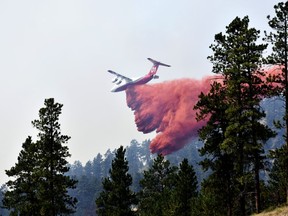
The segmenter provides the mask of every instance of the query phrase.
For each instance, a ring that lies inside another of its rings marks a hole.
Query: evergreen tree
[[[143,169],[143,164],[141,160],[138,159],[141,158],[140,151],[140,145],[136,140],[132,140],[130,143],[130,147],[129,145],[126,149],[126,154],[127,158],[129,161],[133,161],[134,162],[130,164],[129,168],[129,172],[131,175],[133,179],[133,182],[132,187],[133,191],[137,192],[140,190],[139,183],[139,182],[142,177],[142,173],[140,173]]]
[[[192,203],[192,198],[196,198],[198,193],[197,192],[197,179],[196,174],[192,166],[188,164],[188,160],[186,158],[180,163],[180,168],[177,175],[175,187],[175,193],[176,199],[178,203],[175,213],[175,215],[182,216],[190,216],[192,209],[191,207]]]
[[[100,195],[96,200],[97,210],[98,215],[103,216],[125,216],[134,215],[132,208],[136,204],[136,195],[131,191],[129,187],[131,186],[132,182],[132,178],[130,174],[128,174],[129,167],[128,166],[128,162],[125,157],[125,150],[122,145],[117,151],[115,157],[112,161],[112,167],[109,171],[110,176],[104,179],[102,183],[103,185],[103,190]]]
[[[7,186],[6,185],[2,185],[0,188],[0,215],[3,216],[7,216],[9,215],[9,211],[8,210],[4,208],[3,203],[4,195],[7,190]]]
[[[253,28],[249,28],[249,19],[247,16],[242,19],[236,17],[226,28],[226,34],[220,33],[215,35],[215,43],[210,46],[214,53],[213,55],[208,57],[213,64],[213,72],[222,75],[223,79],[219,85],[213,84],[211,95],[219,90],[220,96],[223,100],[220,105],[220,112],[215,105],[215,99],[213,104],[208,104],[204,103],[207,98],[202,94],[203,103],[199,102],[202,107],[202,115],[211,115],[205,130],[202,135],[202,140],[210,139],[208,146],[204,147],[204,152],[210,153],[216,159],[222,160],[226,157],[227,162],[231,162],[233,166],[226,166],[233,171],[230,179],[233,180],[232,184],[238,188],[239,192],[239,215],[246,215],[246,195],[249,190],[248,186],[254,178],[255,210],[258,212],[260,208],[260,184],[259,173],[263,166],[263,145],[273,134],[271,130],[259,121],[266,116],[260,105],[260,101],[267,93],[266,85],[262,82],[261,78],[264,74],[259,68],[262,62],[262,52],[267,48],[266,44],[256,44],[260,32]],[[206,164],[210,167],[212,166],[216,169],[220,169],[225,164],[220,161],[221,167],[217,167],[215,162],[211,165],[208,160]],[[220,123],[217,119],[217,115],[221,116]],[[216,144],[218,148],[209,149]],[[217,174],[217,170],[213,171]]]
[[[288,84],[288,42],[287,44],[288,36],[288,2],[281,2],[274,6],[276,16],[272,18],[269,16],[267,17],[269,21],[268,24],[272,28],[273,32],[269,33],[265,32],[266,36],[266,40],[272,44],[272,48],[273,52],[268,58],[268,63],[276,64],[282,67],[282,75],[274,77],[274,81],[280,83],[280,91],[278,91],[279,95],[284,97],[285,105],[285,111],[283,119],[285,123],[281,124],[278,121],[278,126],[285,128],[285,133],[284,135],[285,141],[284,145],[280,148],[274,151],[271,156],[277,161],[277,174],[283,176],[277,180],[279,180],[279,185],[283,185],[286,195],[286,204],[288,204],[288,144],[287,140],[288,132],[288,90],[287,92]]]
[[[200,139],[205,140],[204,146],[200,150],[200,156],[207,156],[201,161],[199,163],[204,171],[210,170],[212,172],[209,177],[202,182],[202,187],[200,199],[201,199],[201,210],[203,214],[212,209],[211,214],[215,215],[217,211],[223,212],[227,212],[227,215],[233,215],[234,202],[239,194],[235,190],[236,174],[233,167],[234,155],[232,152],[228,151],[221,146],[225,139],[225,132],[228,125],[228,121],[226,111],[228,109],[228,105],[226,97],[226,89],[220,82],[212,82],[210,91],[206,96],[204,93],[200,93],[199,100],[194,108],[198,110],[197,116],[197,120],[201,120],[209,116],[206,126],[201,129],[199,133]],[[206,210],[206,206],[211,206],[208,208]],[[218,205],[218,209],[214,207]]]
[[[69,173],[68,171],[69,176],[73,176],[82,177],[80,176],[84,175],[84,170],[83,166],[81,162],[77,160],[76,162],[75,160],[73,164],[69,166]]]
[[[86,161],[88,162],[86,163],[84,168],[85,174],[88,178],[92,177],[93,175],[92,161],[88,160],[90,161]]]
[[[152,161],[151,152],[149,147],[151,142],[150,140],[146,140],[142,142],[141,145],[140,153],[141,157],[145,162],[147,164],[151,165]]]
[[[37,173],[36,169],[38,165],[37,154],[38,148],[36,144],[32,142],[30,135],[22,145],[22,149],[19,154],[17,163],[10,170],[6,170],[6,174],[10,177],[16,177],[16,180],[9,180],[6,184],[8,188],[3,201],[4,207],[10,210],[12,215],[29,215],[33,216],[40,215],[40,207],[39,203],[40,201],[37,195],[37,192],[39,177],[36,175]]]
[[[77,211],[72,215],[77,216],[84,216],[82,215],[88,216],[92,216],[96,215],[96,207],[95,200],[96,198],[99,194],[101,190],[101,181],[97,179],[94,176],[88,177],[84,175],[76,179],[78,180],[77,188],[69,193],[71,194],[69,195],[77,197],[78,202],[77,203]]]
[[[66,158],[71,156],[68,150],[68,147],[63,145],[67,143],[70,137],[66,135],[62,135],[60,129],[59,117],[60,116],[63,104],[55,103],[53,97],[44,101],[45,106],[39,110],[39,119],[32,121],[32,125],[39,130],[38,136],[39,140],[37,143],[38,150],[37,173],[36,173],[39,178],[37,185],[37,196],[40,201],[41,209],[41,215],[50,215],[69,214],[74,212],[74,208],[77,201],[75,198],[69,196],[67,190],[71,188],[75,188],[77,182],[64,174],[69,171],[68,163]]]
[[[100,179],[102,178],[103,174],[103,159],[101,154],[99,152],[96,157],[93,160],[93,166],[92,164],[93,170],[94,176],[95,176]]]
[[[10,170],[6,170],[6,174],[10,177],[16,177],[16,179],[7,182],[8,190],[5,194],[4,203],[5,207],[12,210],[16,215],[50,215],[69,214],[74,212],[74,207],[77,200],[69,196],[67,190],[75,187],[76,181],[65,175],[69,169],[66,157],[70,156],[67,146],[62,146],[69,140],[69,136],[61,135],[60,129],[59,118],[61,111],[62,105],[54,102],[54,98],[46,99],[44,103],[45,107],[40,109],[39,114],[39,120],[35,120],[31,123],[40,131],[38,135],[39,139],[36,143],[33,143],[31,137],[27,138],[18,157],[18,162]]]
[[[108,149],[104,155],[105,158],[103,162],[103,177],[105,178],[109,176],[109,173],[111,166],[112,161],[115,155],[113,150],[113,152],[112,153],[110,149]]]
[[[140,180],[140,185],[142,188],[139,193],[139,209],[140,215],[165,215],[169,210],[175,211],[175,206],[170,206],[171,202],[172,195],[173,190],[175,187],[176,171],[176,167],[171,167],[169,161],[164,159],[163,155],[158,155],[154,160],[152,166],[146,171],[144,171],[144,176],[142,180]]]
[[[274,154],[273,157],[277,158],[276,159],[273,163],[273,165],[271,171],[269,175],[269,180],[268,180],[270,191],[270,196],[273,200],[273,202],[274,206],[278,206],[286,202],[286,190],[287,184],[285,172],[283,172],[283,166],[284,162],[280,160],[284,157],[276,155],[279,151],[278,149]]]

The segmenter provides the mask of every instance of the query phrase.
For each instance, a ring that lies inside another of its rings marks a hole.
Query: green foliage
[[[274,206],[279,205],[285,203],[287,198],[287,186],[288,178],[287,173],[288,169],[287,165],[288,163],[288,159],[287,154],[288,156],[287,148],[285,148],[285,145],[281,147],[270,152],[270,157],[274,159],[273,166],[269,175],[269,186],[272,190],[271,191],[271,197],[274,197],[273,204]]]
[[[177,167],[171,167],[169,161],[164,159],[163,155],[158,155],[154,160],[152,166],[146,171],[144,171],[144,175],[142,180],[139,182],[142,188],[139,193],[139,213],[142,215],[163,215],[172,209],[170,204],[173,190],[175,186],[176,173]]]
[[[288,34],[287,36],[288,24],[288,2],[279,2],[278,4],[274,6],[275,12],[275,17],[271,17],[270,15],[267,16],[269,25],[273,31],[268,33],[269,32],[265,31],[265,40],[271,43],[273,52],[272,53],[267,59],[268,63],[284,65],[287,61],[287,48],[288,50],[287,40]]]
[[[58,122],[61,111],[62,105],[54,102],[54,98],[46,99],[44,103],[45,107],[40,109],[39,114],[39,120],[35,120],[31,123],[39,130],[39,140],[33,144],[31,137],[27,138],[18,157],[18,162],[10,170],[6,170],[6,174],[10,177],[15,177],[15,180],[11,180],[7,182],[8,190],[5,194],[4,202],[4,206],[16,214],[25,215],[50,215],[69,214],[74,212],[74,208],[77,201],[75,198],[69,196],[67,190],[75,187],[76,181],[64,174],[69,170],[66,158],[70,156],[67,146],[62,146],[71,138],[65,135],[61,135],[59,122]]]
[[[226,210],[223,206],[224,202],[220,200],[218,196],[214,192],[209,189],[202,188],[200,193],[197,198],[192,198],[191,205],[192,209],[191,212],[191,216],[198,216],[207,215],[220,216],[227,215]]]
[[[3,204],[4,194],[6,193],[7,189],[6,185],[2,185],[0,188],[0,215],[3,216],[7,216],[9,215],[9,211],[8,210],[4,208]]]
[[[129,167],[128,166],[128,162],[125,157],[125,150],[122,146],[116,151],[115,157],[112,161],[112,167],[109,172],[110,176],[106,178],[102,181],[103,186],[103,190],[100,194],[96,201],[98,215],[106,215],[125,216],[134,215],[134,212],[132,210],[133,205],[137,204],[136,199],[136,195],[131,191],[129,187],[131,186],[132,182],[132,178],[130,174],[128,174]]]
[[[288,41],[288,1],[284,2],[280,2],[274,6],[275,12],[275,17],[268,16],[268,23],[273,31],[269,33],[265,32],[266,37],[265,39],[271,43],[273,52],[267,59],[269,63],[278,64],[282,67],[282,74],[278,75],[274,77],[274,81],[279,83],[280,85],[276,93],[284,97],[285,105],[285,112],[283,118],[284,124],[279,121],[275,121],[277,127],[284,127],[286,130],[284,134],[285,141],[284,145],[280,148],[272,152],[272,157],[275,161],[274,163],[274,167],[270,176],[275,185],[276,181],[280,191],[286,191],[286,204],[288,204],[288,144],[287,140],[288,132],[288,93],[287,89],[288,85]]]
[[[211,88],[209,93],[199,95],[200,100],[194,108],[199,110],[198,119],[209,117],[208,123],[200,131],[200,138],[205,141],[204,146],[201,150],[201,154],[209,156],[201,162],[204,169],[211,169],[212,173],[206,182],[205,187],[213,191],[216,186],[219,190],[213,194],[226,202],[227,206],[223,206],[228,215],[232,215],[234,207],[239,206],[239,215],[246,215],[247,194],[249,190],[255,191],[255,207],[258,212],[260,203],[259,172],[263,167],[263,144],[275,134],[265,125],[260,121],[266,116],[260,105],[260,101],[266,96],[269,89],[267,85],[259,78],[264,75],[262,70],[258,70],[263,62],[262,53],[266,48],[268,44],[256,44],[260,32],[254,28],[249,28],[249,19],[247,16],[242,19],[236,17],[226,28],[226,34],[220,33],[215,35],[214,43],[210,47],[215,54],[207,58],[213,63],[213,72],[222,75],[223,80],[211,84]],[[255,181],[254,189],[248,188],[252,181],[253,174]]]
[[[181,163],[176,178],[174,198],[174,203],[178,203],[175,209],[175,215],[182,216],[188,216],[191,214],[192,210],[192,198],[196,198],[198,194],[197,189],[197,179],[196,174],[192,166],[188,164],[188,160],[185,158]]]
[[[22,145],[22,149],[19,154],[18,158],[18,162],[10,170],[6,170],[6,174],[10,177],[19,177],[14,180],[9,180],[6,184],[9,189],[5,194],[3,202],[4,206],[8,209],[12,209],[12,210],[16,215],[19,211],[20,214],[39,215],[40,211],[39,200],[36,189],[38,186],[39,177],[37,172],[38,161],[37,157],[38,151],[38,147],[36,143],[32,143],[32,138],[28,137]]]
[[[82,177],[77,178],[78,182],[76,191],[74,189],[72,194],[71,192],[70,194],[76,197],[78,201],[77,206],[77,212],[73,215],[80,215],[78,216],[87,215],[95,215],[96,211],[96,205],[95,203],[96,195],[99,194],[102,189],[100,186],[101,185],[101,181],[94,176],[89,177],[85,175],[80,176]]]

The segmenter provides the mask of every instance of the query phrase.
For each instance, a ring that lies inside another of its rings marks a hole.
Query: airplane
[[[159,65],[160,66],[170,67],[170,65],[164,64],[160,62],[154,60],[150,58],[146,58],[153,63],[153,65],[148,74],[146,74],[146,75],[136,79],[132,79],[117,73],[111,70],[108,70],[108,72],[116,76],[112,81],[116,85],[112,88],[111,92],[117,92],[126,90],[128,87],[136,85],[141,85],[146,83],[153,79],[157,79],[160,77],[156,75]]]

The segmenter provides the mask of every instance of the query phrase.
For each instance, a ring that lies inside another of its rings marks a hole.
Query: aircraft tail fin
[[[148,60],[152,62],[155,66],[160,66],[158,65],[162,66],[171,67],[171,66],[160,62],[152,59],[151,58],[147,58]]]

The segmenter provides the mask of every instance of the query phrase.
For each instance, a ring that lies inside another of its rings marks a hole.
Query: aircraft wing
[[[116,82],[117,80],[121,81],[125,80],[126,84],[128,82],[134,81],[133,80],[127,77],[117,73],[111,70],[108,70],[108,72],[116,76],[115,80],[112,82]]]

